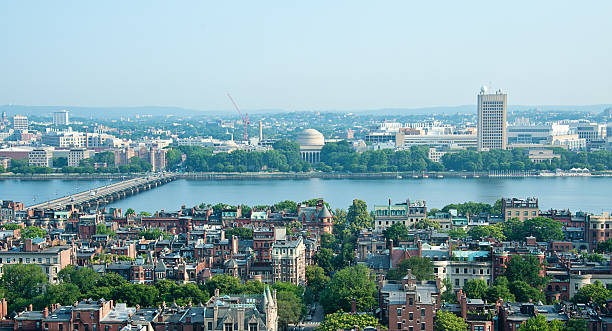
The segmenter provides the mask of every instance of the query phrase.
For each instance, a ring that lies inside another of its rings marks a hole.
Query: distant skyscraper
[[[28,129],[28,118],[27,116],[19,115],[15,115],[13,118],[13,129],[16,131],[27,131]]]
[[[69,120],[68,111],[66,110],[62,110],[53,113],[53,124],[56,125],[67,125],[69,124]]]
[[[507,95],[500,90],[497,91],[493,94],[487,94],[487,88],[483,86],[478,95],[478,151],[484,151],[498,149],[506,149],[507,141]]]

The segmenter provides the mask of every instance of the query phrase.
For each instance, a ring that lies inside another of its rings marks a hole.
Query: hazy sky
[[[510,104],[593,104],[612,103],[612,1],[354,1],[133,1],[5,1],[0,5],[0,104],[108,106],[175,106],[211,110],[232,109],[225,92],[230,92],[243,109],[340,110],[461,105],[474,103],[479,86],[488,83],[508,91]]]

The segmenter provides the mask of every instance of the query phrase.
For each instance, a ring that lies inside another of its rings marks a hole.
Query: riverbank
[[[429,178],[437,179],[449,177],[452,178],[481,178],[485,177],[498,178],[550,177],[556,177],[553,175],[542,175],[535,171],[525,172],[510,172],[500,173],[478,172],[457,172],[453,171],[435,172],[413,172],[390,172],[368,173],[304,172],[306,173],[284,172],[262,172],[240,173],[209,172],[203,173],[177,173],[178,178],[198,180],[229,180],[252,179],[308,179],[312,178],[329,179],[406,179]],[[55,174],[0,174],[0,179],[41,180],[61,179],[72,180],[86,180],[101,179],[122,180],[135,178],[145,175],[137,173],[128,174],[124,173],[106,174],[102,173],[90,174],[72,174],[59,173]],[[598,172],[588,175],[590,177],[608,177],[612,176],[612,172]],[[576,175],[556,176],[559,177],[579,177]]]

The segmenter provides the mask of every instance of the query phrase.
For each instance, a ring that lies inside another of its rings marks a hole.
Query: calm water
[[[541,209],[556,208],[568,208],[573,211],[581,210],[597,213],[604,211],[612,211],[612,178],[565,177],[561,178],[486,178],[473,179],[453,178],[362,180],[343,179],[269,180],[218,180],[214,181],[178,180],[114,203],[112,206],[126,209],[131,207],[137,211],[171,210],[180,208],[182,204],[192,206],[203,202],[213,204],[220,202],[232,204],[243,203],[250,205],[271,204],[285,199],[299,201],[318,197],[322,197],[331,204],[333,208],[346,208],[355,197],[365,200],[370,206],[376,204],[386,204],[390,197],[394,203],[408,199],[426,199],[428,207],[440,208],[451,202],[475,201],[491,203],[501,197],[523,197],[534,196],[540,198]],[[35,200],[41,202],[72,193],[86,190],[111,183],[111,180],[52,180],[38,181],[16,180],[0,180],[0,200],[7,199],[22,201],[28,206]]]

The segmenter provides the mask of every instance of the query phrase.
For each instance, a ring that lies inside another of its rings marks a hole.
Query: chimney
[[[47,318],[49,313],[49,311],[48,307],[45,307],[43,311],[43,318]]]
[[[31,304],[29,304],[28,309],[28,311],[33,311],[33,305]]]
[[[356,298],[353,297],[351,303],[351,312],[352,314],[356,314]]]
[[[220,293],[219,294],[219,290],[217,287],[214,292],[214,296],[217,297],[218,297]]]

